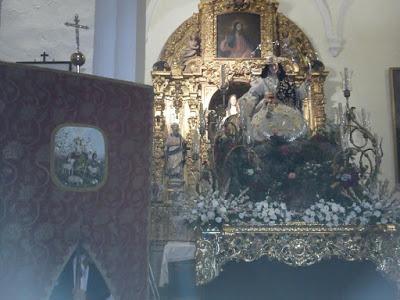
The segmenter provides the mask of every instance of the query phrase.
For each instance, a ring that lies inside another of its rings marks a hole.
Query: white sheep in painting
[[[83,179],[81,177],[77,176],[69,176],[68,178],[68,182],[72,185],[83,185]]]

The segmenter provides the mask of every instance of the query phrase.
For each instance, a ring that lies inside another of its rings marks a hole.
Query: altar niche
[[[224,104],[224,108],[226,109],[227,108],[229,104],[229,100],[233,94],[237,99],[238,99],[249,90],[250,86],[249,82],[234,81],[229,84],[229,86],[225,94],[225,105],[224,103],[223,94],[221,90],[217,90],[212,96],[208,106],[208,111],[213,111],[211,110],[217,111],[219,107]]]
[[[217,132],[225,121],[230,117],[235,115],[239,115],[240,111],[239,102],[240,97],[247,92],[250,86],[248,82],[242,82],[231,82],[225,91],[218,90],[213,94],[210,100],[208,105],[207,126],[207,134],[209,143],[213,146]]]

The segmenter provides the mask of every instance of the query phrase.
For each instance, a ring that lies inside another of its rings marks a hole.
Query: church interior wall
[[[0,11],[1,15],[0,32],[0,60],[12,62],[19,61],[26,61],[41,60],[40,54],[45,50],[49,55],[48,60],[64,61],[69,59],[70,55],[74,52],[76,47],[75,34],[73,29],[64,25],[65,22],[72,22],[75,14],[78,13],[82,24],[87,25],[92,29],[94,25],[95,4],[95,0],[85,0],[87,1],[73,0],[66,1],[58,0],[36,0],[32,1],[16,0],[4,0],[0,2],[1,7]],[[81,71],[91,74],[92,70],[93,48],[94,30],[80,30],[81,49],[87,60]]]
[[[396,0],[386,0],[384,4],[376,1],[349,1],[344,20],[343,34],[344,40],[343,49],[336,58],[331,55],[322,17],[315,0],[281,0],[278,10],[295,22],[309,37],[329,73],[325,88],[327,104],[326,108],[329,118],[334,118],[336,106],[340,103],[345,103],[341,87],[341,79],[340,74],[346,66],[354,71],[352,95],[350,99],[352,105],[360,109],[363,108],[371,115],[370,120],[373,129],[383,140],[384,157],[382,167],[382,176],[394,182],[395,174],[392,113],[389,77],[389,67],[399,67],[400,55],[400,37],[398,33],[400,22],[397,13],[400,9],[400,2]],[[147,84],[151,84],[150,72],[153,63],[157,61],[158,56],[164,44],[168,38],[180,24],[198,10],[198,0],[174,0],[164,1],[150,0],[147,8],[155,11],[148,11],[148,19],[146,41],[146,57],[145,80]],[[334,23],[339,19],[338,13],[340,1],[328,1]]]

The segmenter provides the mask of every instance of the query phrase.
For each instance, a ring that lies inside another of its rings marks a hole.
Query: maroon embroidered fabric
[[[147,299],[147,245],[148,209],[150,194],[150,166],[152,133],[152,87],[127,83],[95,77],[35,68],[0,62],[0,289],[1,299],[32,300],[48,298],[57,278],[79,242],[88,251],[108,284],[115,299]],[[106,182],[98,191],[84,192],[74,192],[60,189],[52,180],[50,171],[51,145],[51,136],[54,129],[64,123],[86,124],[100,128],[105,134],[108,145],[108,177]]]

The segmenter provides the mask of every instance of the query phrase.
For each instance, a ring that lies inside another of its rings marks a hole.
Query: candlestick
[[[348,71],[350,70],[346,67],[345,66],[343,74],[341,71],[340,74],[342,78],[342,88],[344,95],[346,99],[346,111],[348,111],[349,107],[349,98],[351,94],[351,81],[352,71]]]

